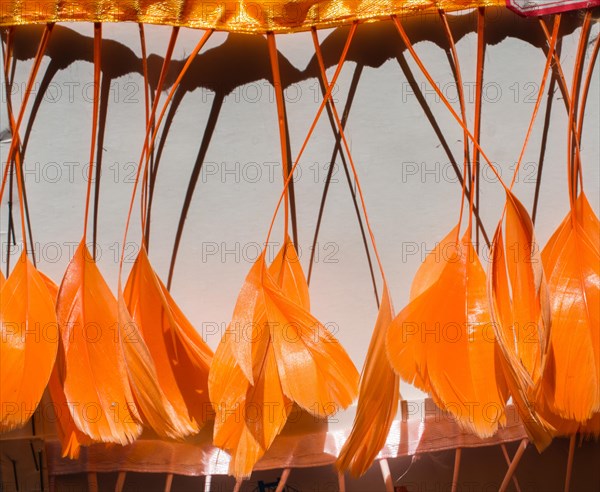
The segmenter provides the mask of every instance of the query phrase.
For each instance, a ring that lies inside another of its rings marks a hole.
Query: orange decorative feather
[[[600,225],[585,196],[582,192],[577,198],[572,209],[555,232],[542,252],[542,259],[548,280],[552,306],[552,328],[549,357],[551,369],[544,373],[544,394],[551,411],[562,418],[583,423],[600,411]]]
[[[161,389],[173,410],[180,429],[179,437],[195,433],[203,426],[209,415],[210,403],[208,397],[208,373],[212,356],[212,352],[177,306],[169,293],[152,268],[145,249],[142,247],[129,276],[123,296],[128,309],[148,348],[150,355],[156,366],[156,376]]]
[[[392,368],[388,360],[385,349],[385,343],[387,330],[394,317],[394,312],[387,286],[384,282],[382,297],[378,315],[361,377],[357,408],[352,430],[338,457],[337,464],[338,469],[342,471],[349,469],[354,476],[361,476],[367,471],[385,443],[393,421],[396,415],[399,397],[399,378]]]
[[[525,208],[511,192],[507,191],[505,228],[506,244],[504,238],[502,220],[498,225],[491,248],[491,268],[489,282],[490,301],[494,330],[502,355],[500,359],[511,395],[531,440],[541,452],[550,442],[552,426],[540,416],[534,407],[540,390],[550,335],[550,308],[547,289],[539,251],[536,245],[532,222]]]
[[[59,338],[57,321],[53,301],[42,276],[33,265],[24,250],[13,271],[0,289],[0,407],[0,432],[5,432],[22,427],[28,421],[39,404],[55,362]]]
[[[411,292],[411,301],[390,324],[387,337],[387,352],[392,365],[402,378],[429,392],[438,406],[452,414],[461,426],[481,437],[490,437],[505,420],[504,409],[508,398],[504,376],[496,358],[496,342],[492,327],[487,298],[485,273],[467,231],[461,241],[457,242],[458,226],[447,235],[428,256],[416,275]]]
[[[249,476],[255,464],[266,451],[284,426],[293,402],[318,417],[325,417],[350,404],[355,397],[358,383],[358,372],[339,343],[308,311],[308,288],[293,245],[288,239],[271,266],[267,271],[264,251],[249,272],[234,311],[233,319],[215,354],[209,375],[209,392],[216,414],[214,436],[215,445],[232,451],[230,472],[239,478]]]
[[[61,331],[65,358],[64,393],[77,428],[95,441],[128,444],[141,434],[141,428],[129,382],[121,345],[117,302],[100,273],[84,242],[82,240],[70,262],[59,290],[57,302],[57,316]]]

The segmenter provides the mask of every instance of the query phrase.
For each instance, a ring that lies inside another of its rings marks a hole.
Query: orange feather
[[[250,271],[237,302],[232,321],[215,354],[209,375],[209,393],[216,413],[214,436],[215,445],[232,451],[231,473],[238,477],[249,476],[255,464],[264,454],[285,424],[293,401],[319,418],[329,415],[341,407],[347,407],[355,397],[358,380],[358,374],[351,361],[336,339],[315,319],[308,313],[308,288],[293,245],[288,239],[271,266],[267,271],[264,251]]]
[[[140,420],[160,436],[176,439],[180,439],[195,432],[196,428],[185,416],[177,413],[163,391],[159,381],[158,373],[150,352],[140,332],[139,328],[129,313],[122,294],[120,294],[118,300],[118,313],[119,337],[128,376],[135,403],[140,415]]]
[[[150,264],[145,248],[142,248],[135,262],[125,287],[124,296],[127,306],[148,348],[150,354],[156,366],[157,380],[164,394],[174,411],[181,430],[180,437],[197,432],[205,423],[209,414],[208,383],[208,373],[212,356],[212,352],[180,310]]]
[[[361,377],[357,408],[352,430],[338,457],[337,464],[338,469],[342,471],[349,469],[354,476],[361,476],[367,471],[385,443],[390,429],[397,412],[398,400],[400,396],[399,389],[399,378],[390,365],[385,350],[385,343],[387,330],[394,316],[393,308],[387,286],[384,282],[382,297],[378,315]]]
[[[117,302],[100,273],[84,242],[82,240],[70,262],[60,287],[57,303],[57,318],[60,326],[65,357],[64,392],[76,427],[95,441],[128,444],[141,434],[141,428],[129,382],[120,340]]]
[[[507,192],[505,229],[506,235],[506,245],[504,241],[502,220],[498,225],[491,248],[491,268],[489,282],[490,301],[494,330],[502,355],[500,359],[511,395],[531,440],[541,452],[550,442],[553,428],[534,408],[539,392],[547,354],[550,331],[550,314],[548,294],[539,252],[536,245],[532,222],[525,208],[512,193]]]
[[[438,406],[451,413],[462,427],[482,437],[491,437],[505,420],[504,410],[508,397],[503,373],[496,360],[496,342],[491,324],[487,297],[485,273],[470,239],[469,229],[460,242],[455,242],[459,228],[455,228],[429,255],[416,276],[411,292],[412,300],[391,323],[387,337],[387,352],[393,367],[403,378],[410,382],[417,380],[421,388],[429,392]]]
[[[29,420],[39,403],[49,379],[55,361],[59,338],[57,321],[53,301],[41,275],[32,264],[24,251],[21,255],[13,271],[0,289],[0,393],[1,412],[0,417],[0,433],[22,427]]]
[[[91,439],[80,431],[76,427],[73,419],[69,411],[69,407],[64,394],[63,385],[65,370],[64,351],[59,337],[58,349],[55,364],[48,383],[48,388],[53,407],[57,434],[61,443],[63,457],[68,457],[72,459],[78,459],[81,445],[88,445],[92,443]],[[40,273],[55,305],[56,303],[59,288],[52,280],[41,272]]]
[[[552,371],[546,371],[544,376],[544,393],[551,411],[564,419],[585,423],[596,413],[600,412],[600,260],[599,249],[600,224],[585,196],[582,192],[576,200],[573,208],[560,225],[542,252],[542,258],[548,280],[552,306],[552,331],[550,341],[550,353]]]

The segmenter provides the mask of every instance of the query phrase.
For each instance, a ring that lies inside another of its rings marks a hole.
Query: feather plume
[[[64,393],[77,428],[95,441],[112,442],[125,445],[131,442],[141,434],[141,428],[129,382],[121,345],[117,302],[101,275],[84,242],[82,240],[70,262],[59,290],[57,302],[57,316],[60,327],[65,358]]]
[[[548,280],[552,307],[552,331],[550,341],[551,370],[546,370],[544,377],[544,394],[551,411],[564,419],[584,423],[600,410],[600,259],[599,250],[600,224],[585,196],[582,192],[576,200],[573,208],[565,218],[548,242],[542,253],[542,259]]]
[[[145,249],[142,248],[135,262],[127,282],[123,296],[128,309],[146,344],[150,355],[156,366],[156,380],[174,412],[173,419],[179,429],[178,436],[182,437],[197,432],[206,421],[209,414],[208,383],[208,372],[212,356],[212,352],[180,310],[165,287],[152,268]]]
[[[507,191],[505,223],[506,244],[504,238],[502,221],[498,224],[491,247],[491,268],[488,287],[494,330],[502,355],[500,359],[511,395],[531,440],[541,452],[550,442],[553,428],[534,408],[540,390],[550,335],[550,305],[540,255],[536,245],[532,222],[525,208],[511,192]]]
[[[496,358],[496,346],[487,299],[485,273],[471,241],[469,229],[458,243],[458,226],[449,233],[428,256],[418,272],[413,283],[410,302],[391,323],[387,337],[387,351],[391,364],[404,380],[415,383],[430,394],[439,407],[451,413],[462,427],[482,437],[491,437],[505,420],[504,409],[508,398],[504,376]]]
[[[288,238],[276,259],[267,271],[264,251],[249,272],[234,311],[233,319],[215,354],[209,375],[209,392],[216,414],[214,436],[215,445],[232,451],[231,473],[238,477],[249,476],[256,461],[262,457],[284,425],[293,402],[318,417],[326,417],[341,407],[347,407],[355,396],[358,383],[358,373],[339,343],[308,311],[308,288],[294,248]]]

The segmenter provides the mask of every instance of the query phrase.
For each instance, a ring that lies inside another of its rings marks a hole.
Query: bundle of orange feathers
[[[144,426],[163,439],[183,440],[211,422],[214,444],[231,454],[230,472],[238,478],[247,477],[284,427],[294,405],[322,420],[359,398],[353,429],[338,458],[338,468],[363,475],[382,448],[398,408],[400,378],[430,394],[439,407],[453,415],[465,431],[488,438],[505,422],[505,406],[512,397],[532,442],[543,450],[554,436],[579,432],[600,434],[600,224],[582,189],[580,148],[581,122],[576,122],[577,104],[586,98],[574,90],[570,92],[568,173],[570,211],[540,254],[528,211],[498,175],[507,197],[490,248],[490,266],[487,276],[473,241],[474,193],[479,158],[465,159],[459,222],[426,258],[413,279],[409,303],[396,315],[380,261],[383,288],[379,311],[361,378],[339,341],[310,313],[309,289],[293,243],[287,235],[288,186],[299,158],[291,169],[284,169],[285,230],[283,247],[269,266],[264,251],[251,268],[240,291],[229,326],[214,354],[187,319],[152,266],[143,246],[122,290],[120,280],[116,297],[104,280],[86,244],[88,192],[83,236],[59,287],[36,268],[24,250],[7,279],[0,272],[0,433],[25,426],[47,390],[57,410],[57,428],[65,456],[77,458],[80,448],[97,442],[125,445],[139,437]],[[26,238],[19,132],[23,108],[16,119],[9,113],[13,138],[6,167],[15,164],[20,201],[23,242]],[[329,83],[322,65],[323,83],[327,90],[318,115],[329,103],[354,173],[358,176],[330,93],[355,30],[353,26],[334,78]],[[149,156],[158,130],[152,131],[159,97],[147,113],[147,135],[137,175],[147,178]],[[463,106],[460,114],[440,95],[465,132],[465,147],[472,140],[474,156],[480,156],[496,172],[467,126]],[[25,107],[51,32],[51,25],[42,37],[23,103]],[[100,86],[100,24],[95,26],[95,91]],[[186,69],[211,33],[202,37],[166,100],[156,128]],[[282,94],[277,92],[283,162],[287,155]],[[552,66],[560,20],[551,34],[543,82]],[[399,20],[394,18],[399,34],[420,67],[428,77]],[[577,59],[581,66],[591,19],[587,14]],[[98,113],[97,91],[94,96],[94,126],[90,156],[93,163]],[[175,38],[174,34],[156,92],[160,93]],[[279,81],[273,37],[269,40],[275,81]],[[464,201],[468,202],[468,225],[461,235]],[[375,253],[376,249],[358,180],[357,185]],[[472,176],[468,192],[466,175]]]

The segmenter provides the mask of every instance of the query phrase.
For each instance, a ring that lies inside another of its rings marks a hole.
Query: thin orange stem
[[[593,73],[595,65],[600,49],[600,33],[596,38],[592,52],[590,61],[584,83],[582,93],[581,99],[580,103],[581,109],[579,116],[578,126],[577,130],[580,142],[582,130],[586,104]]]
[[[466,130],[468,124],[466,114],[462,76],[459,60],[456,48],[456,44],[450,28],[446,14],[443,10],[439,10],[439,14],[441,18],[447,38],[449,42],[455,70],[455,75],[461,114]],[[460,227],[462,223],[466,190],[467,176],[467,169],[469,161],[469,142],[467,133],[464,132],[463,142],[464,148],[463,176],[460,209],[458,222],[456,243],[459,243],[460,233]],[[473,192],[473,188],[471,188],[471,196]]]
[[[14,27],[10,27],[7,33],[6,50],[4,48],[4,44],[2,44],[2,49],[4,60],[4,79],[6,88],[7,110],[10,126],[12,138],[17,138],[17,149],[20,147],[20,141],[12,108],[12,102],[11,91],[12,85],[9,76],[10,65],[12,60],[13,50]],[[8,179],[10,166],[11,162],[9,161],[5,167],[1,186],[3,191]],[[19,152],[16,152],[15,158],[19,156]],[[2,197],[0,193],[0,202]]]
[[[137,190],[141,173],[142,167],[147,168],[150,159],[147,159],[144,166],[142,166],[146,153],[151,153],[161,124],[169,104],[187,71],[195,58],[213,32],[213,29],[206,31],[194,49],[190,54],[173,85],[172,86],[166,99],[155,126],[149,144],[147,144],[149,135],[152,127],[147,126],[145,139],[137,171],[127,216],[119,265],[118,284],[118,290],[121,291],[121,282],[123,263],[126,241]],[[157,108],[157,104],[153,104],[150,120],[154,120]]]
[[[272,32],[268,32],[267,35],[268,46],[272,71],[278,118],[282,162],[283,182],[286,183],[288,176],[288,147],[286,125],[286,118],[284,102],[283,86],[282,85],[275,36]],[[287,185],[284,190],[285,191],[284,204],[284,242],[286,242],[288,237],[289,215],[289,188]]]
[[[582,178],[581,161],[580,150],[583,128],[583,124],[588,95],[594,69],[600,48],[600,35],[598,35],[594,44],[594,48],[593,48],[590,61],[584,83],[579,104],[580,106],[580,110],[576,135],[575,134],[578,163],[579,162],[578,168],[581,184],[582,187]]]
[[[12,103],[11,90],[12,85],[9,79],[9,72],[13,54],[14,42],[14,28],[10,28],[7,35],[6,52],[2,45],[4,58],[4,77],[6,89],[6,99],[7,113],[9,121],[12,138],[16,139],[17,143],[14,155],[14,166],[21,168],[21,141],[18,129],[16,127],[16,122],[14,118]],[[7,164],[3,178],[7,179],[9,175],[8,171],[13,161]],[[24,190],[23,191],[23,201],[25,206],[26,200]],[[32,250],[32,257],[35,262],[35,257]]]
[[[176,26],[172,28],[171,35],[163,61],[162,67],[154,97],[152,111],[150,117],[147,121],[146,132],[142,154],[139,164],[138,169],[142,166],[143,159],[146,158],[144,169],[144,173],[143,182],[147,181],[148,166],[149,164],[156,132],[154,132],[150,146],[148,140],[150,134],[162,91],[178,35],[180,28]],[[145,230],[147,211],[142,202],[142,214],[141,219],[142,235]]]
[[[2,198],[7,180],[6,177],[11,162],[14,158],[14,154],[18,146],[18,139],[14,137],[18,134],[25,112],[29,98],[32,92],[34,82],[40,67],[42,59],[47,47],[54,24],[47,24],[42,35],[33,63],[29,77],[24,94],[23,99],[16,122],[14,126],[15,130],[13,134],[7,157],[3,180],[0,189],[0,202]]]
[[[355,182],[361,205],[365,219],[365,223],[367,227],[373,248],[374,253],[384,282],[387,285],[385,274],[382,263],[376,243],[374,234],[370,223],[363,192],[358,175],[356,167],[354,163],[350,147],[346,138],[343,125],[340,118],[330,90],[333,86],[329,84],[327,79],[326,70],[317,34],[316,29],[312,29],[313,42],[315,47],[315,51],[323,83],[328,90],[329,95],[327,99],[329,105],[332,111],[340,137],[342,141]]]
[[[567,82],[558,53],[554,49],[554,65],[558,78],[558,82],[561,88],[563,94],[568,115],[571,108],[571,96]],[[573,126],[573,135],[575,139],[575,156],[579,161],[580,157],[579,152],[580,147],[579,141],[579,137],[575,126]],[[546,26],[544,19],[540,19],[540,24],[549,43],[550,41],[550,32]]]
[[[14,155],[14,161],[11,160],[7,165],[4,173],[2,186],[4,186],[9,176],[9,169],[15,167],[22,171],[23,160],[24,156],[22,153],[22,144],[14,116],[11,93],[12,83],[12,77],[14,77],[14,71],[9,77],[10,67],[13,62],[14,38],[14,27],[10,27],[7,34],[6,51],[3,44],[2,49],[4,57],[4,77],[6,89],[6,105],[12,138],[17,140]],[[25,184],[23,181],[22,196],[18,198],[23,201],[25,217],[22,216],[21,223],[26,222],[29,230],[29,238],[32,239],[27,206],[27,199],[25,191]],[[36,265],[36,261],[34,248],[32,248],[31,253],[33,264]],[[27,250],[25,240],[25,251]],[[7,260],[7,270],[9,262]],[[8,238],[10,241],[10,233]]]
[[[575,143],[576,170],[575,171],[579,177],[580,186],[581,190],[583,188],[582,161],[580,151],[583,126],[583,122],[587,101],[587,97],[594,67],[600,45],[600,36],[598,36],[592,51],[592,56],[588,68],[577,109],[579,112],[578,122],[576,128],[573,128],[573,136]],[[581,58],[582,65],[585,55],[586,43],[584,41],[584,49]],[[587,33],[585,37],[587,41],[591,27],[588,23]],[[589,10],[587,14],[591,14]]]
[[[268,244],[275,221],[280,207],[283,200],[286,195],[286,191],[303,154],[314,131],[321,115],[330,96],[332,90],[336,83],[347,55],[351,42],[354,37],[358,23],[356,20],[351,26],[347,39],[331,83],[321,103],[295,161],[285,182],[283,190],[277,203],[275,211],[269,227],[265,244]]]
[[[580,81],[580,75],[586,48],[586,41],[589,34],[591,19],[591,11],[588,10],[584,18],[573,73],[571,95],[571,102],[567,130],[567,160],[570,200],[571,207],[573,208],[577,194],[576,185],[577,173],[578,169],[573,157],[573,139],[574,133],[573,131],[579,97],[578,96],[578,89]]]
[[[147,58],[145,32],[143,23],[139,23],[139,30],[142,60],[142,71],[144,87],[144,98],[145,120],[145,129],[150,123],[150,103],[149,82]],[[141,210],[140,208],[142,228],[144,231],[145,222],[144,211],[147,210],[148,178],[146,173],[143,178],[144,180],[141,196]]]
[[[437,85],[417,54],[401,23],[396,15],[390,16],[395,25],[399,34],[414,60],[419,67],[421,71],[441,100],[453,117],[463,129],[491,170],[502,187],[507,191],[509,190],[499,173],[479,144],[463,122],[439,87]]]
[[[100,88],[101,66],[102,30],[102,24],[97,21],[94,25],[94,76],[92,126],[92,134],[91,138],[87,188],[86,197],[86,202],[84,216],[84,220],[83,241],[85,242],[87,234],[89,207],[91,195],[91,188],[93,177],[93,171],[94,155],[96,147],[99,107],[99,94]]]
[[[53,24],[47,24],[43,34],[35,57],[22,103],[17,121],[15,124],[11,120],[11,125],[13,133],[6,166],[5,174],[9,168],[14,158],[17,148],[20,143],[19,134],[19,128],[22,121],[27,104],[41,61],[46,50]],[[19,210],[21,218],[21,229],[24,251],[27,252],[27,246],[26,223],[24,205],[24,179],[22,174],[21,163],[17,162],[15,166],[17,177],[17,184],[19,199]],[[0,190],[0,200],[1,200],[6,182],[3,178],[2,186]]]
[[[478,8],[477,35],[477,52],[476,75],[475,100],[474,131],[474,137],[479,143],[481,131],[482,94],[484,67],[485,39],[485,8]],[[479,184],[477,181],[479,169],[478,170],[479,160],[479,150],[474,146],[473,151],[473,161],[471,173],[471,183],[469,201],[469,214],[468,231],[471,232],[474,205],[475,191]]]
[[[565,103],[568,111],[571,104],[571,100],[568,88],[567,87],[566,80],[560,59],[556,50],[553,54],[554,62],[553,68],[555,69],[558,77],[558,80],[561,85],[564,92]],[[539,22],[548,43],[550,43],[551,38],[551,34],[546,25],[545,19],[539,17]]]
[[[510,189],[512,189],[516,181],[519,169],[526,150],[541,103],[551,64],[553,57],[558,36],[561,18],[561,13],[554,16],[554,24],[551,38],[549,42],[548,54],[545,65],[542,78],[533,112],[525,138],[510,185]]]
[[[7,98],[7,111],[9,116],[11,131],[11,135],[14,137],[16,129],[15,128],[14,116],[12,111],[11,84],[9,77],[10,64],[12,59],[13,45],[14,27],[10,27],[7,33],[6,52],[4,48],[4,44],[2,44],[2,49],[4,61],[4,75]],[[0,204],[2,198],[4,189],[8,180],[10,165],[10,160],[5,167],[0,188]],[[20,145],[20,141],[19,143],[16,145]]]
[[[554,66],[557,77],[557,79],[564,97],[567,114],[567,116],[570,112],[572,98],[568,87],[560,58],[555,50],[553,55],[554,59]],[[575,139],[575,156],[577,160],[580,160],[580,146],[579,137],[576,131],[575,122],[573,122],[573,135]],[[540,18],[539,21],[548,42],[550,42],[551,36],[544,20]]]

